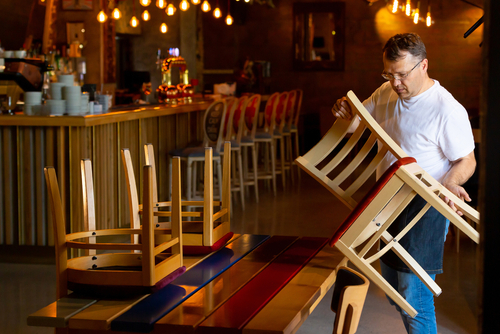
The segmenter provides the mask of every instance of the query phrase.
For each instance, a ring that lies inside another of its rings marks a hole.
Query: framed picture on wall
[[[93,0],[62,0],[62,9],[65,10],[92,10],[93,8]]]

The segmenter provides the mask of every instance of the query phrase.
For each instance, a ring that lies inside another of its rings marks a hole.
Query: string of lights
[[[413,20],[414,24],[418,24],[421,22],[425,23],[426,26],[429,27],[434,24],[431,14],[431,0],[427,0],[427,12],[425,18],[421,15],[420,7],[421,9],[421,1],[417,1],[415,7],[413,7],[411,0],[401,1],[396,0],[392,0],[392,2],[389,6],[391,12],[395,14],[401,11],[405,15],[409,17]]]

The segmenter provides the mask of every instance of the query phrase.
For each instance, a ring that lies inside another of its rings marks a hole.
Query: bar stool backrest
[[[226,104],[226,110],[227,108],[224,125],[223,136],[224,140],[230,140],[232,134],[231,130],[233,122],[234,112],[237,104],[238,98],[234,97],[227,97],[229,98],[225,98]]]
[[[278,102],[279,93],[277,92],[272,94],[269,98],[266,103],[265,109],[265,113],[264,117],[265,123],[264,127],[265,127],[267,132],[271,132],[271,134],[274,130],[274,120],[276,112],[276,109]]]
[[[251,139],[254,139],[258,123],[258,118],[261,100],[261,94],[255,94],[250,97],[246,106],[245,111],[245,119],[246,131],[248,135],[250,135]]]
[[[204,146],[207,147],[208,146],[213,148],[215,152],[219,153],[224,139],[223,134],[224,121],[226,117],[226,102],[223,100],[217,100],[210,105],[207,109],[204,116]]]
[[[303,90],[301,89],[296,89],[297,94],[295,102],[293,119],[292,120],[293,124],[296,128],[298,126],[299,114],[300,116],[302,102],[303,94]]]
[[[279,94],[274,121],[275,122],[274,126],[270,127],[275,128],[277,127],[280,133],[282,134],[285,123],[284,118],[285,120],[287,110],[288,100],[288,92],[284,92]]]
[[[288,94],[288,99],[286,107],[285,123],[289,126],[292,122],[293,118],[295,114],[295,110],[297,95],[297,91],[295,90],[291,90]]]
[[[244,96],[239,99],[237,103],[235,103],[235,107],[233,115],[232,128],[232,137],[238,144],[240,143],[244,128],[245,114],[246,108],[248,101],[248,96]]]

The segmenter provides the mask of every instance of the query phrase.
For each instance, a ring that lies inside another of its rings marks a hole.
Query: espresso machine
[[[41,91],[43,86],[45,72],[49,70],[49,66],[47,62],[36,59],[12,58],[5,58],[5,67],[3,72],[0,72],[0,106],[2,114],[12,114],[22,93],[32,91]]]

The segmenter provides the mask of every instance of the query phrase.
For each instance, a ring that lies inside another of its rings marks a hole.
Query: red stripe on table
[[[301,268],[309,262],[326,243],[328,239],[324,238],[302,238],[296,242],[287,250],[279,256],[257,276],[255,277],[209,317],[201,323],[198,329],[198,333],[239,333],[246,324],[288,283]]]

